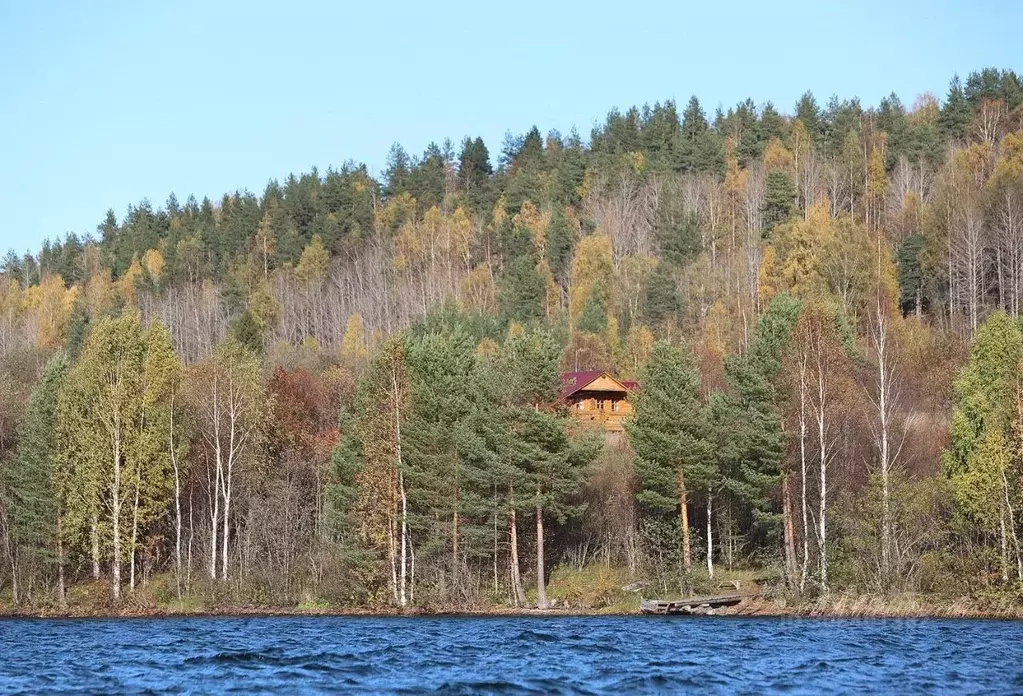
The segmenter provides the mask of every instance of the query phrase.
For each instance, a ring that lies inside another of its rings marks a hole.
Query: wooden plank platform
[[[640,610],[642,614],[672,615],[707,614],[718,608],[736,605],[742,601],[744,595],[736,594],[714,596],[694,597],[676,600],[660,600],[654,599],[642,600]]]

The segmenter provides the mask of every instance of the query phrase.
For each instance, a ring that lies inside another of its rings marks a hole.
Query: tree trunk
[[[714,576],[713,557],[712,513],[712,506],[713,496],[708,493],[707,500],[707,520],[706,524],[707,544],[707,563],[708,575],[712,580]]]
[[[185,578],[185,589],[188,593],[190,586],[191,573],[192,565],[192,551],[194,532],[193,516],[192,495],[190,490],[188,503],[189,521],[189,530],[187,548]]]
[[[407,597],[406,593],[407,581],[408,546],[407,541],[408,537],[407,520],[407,499],[402,472],[399,470],[398,476],[401,507],[401,518],[400,531],[401,535],[400,546],[400,572],[399,603],[401,607],[407,606]]]
[[[182,538],[181,484],[180,479],[180,472],[174,438],[174,399],[172,394],[169,417],[170,423],[169,443],[170,457],[173,466],[174,482],[175,526],[175,578],[177,595],[179,602],[182,597],[182,585],[181,581],[182,567],[182,552],[181,548]]]
[[[819,416],[820,462],[818,544],[820,578],[821,588],[827,593],[828,585],[827,540],[827,457],[823,413],[823,408]]]
[[[1002,583],[1007,583],[1009,578],[1008,567],[1008,549],[1004,506],[1000,513],[1000,536],[1002,579]]]
[[[129,586],[131,591],[134,592],[136,581],[136,556],[138,529],[138,521],[141,483],[140,479],[141,475],[140,469],[137,474],[134,499],[133,504],[133,512],[132,531],[130,547],[130,561]]]
[[[231,498],[231,462],[229,462],[227,474],[222,480],[224,505],[223,512],[222,535],[221,549],[222,559],[221,578],[226,581],[228,577],[229,549],[230,519],[229,515]]]
[[[891,372],[893,368],[889,360],[887,318],[881,305],[879,296],[873,341],[878,364],[877,384],[878,390],[876,405],[879,418],[878,446],[879,454],[879,464],[882,492],[881,547],[881,559],[882,589],[886,589],[891,579],[891,568],[893,524],[891,510],[891,488],[890,477],[892,465],[892,459],[890,443],[890,420],[895,394],[890,393],[894,383]]]
[[[1017,576],[1019,580],[1023,581],[1023,556],[1021,556],[1020,544],[1016,529],[1015,514],[1011,501],[1009,487],[1009,485],[1004,467],[1001,472],[1003,487],[1004,504],[1008,514],[1008,526],[1016,558]]]
[[[678,471],[678,485],[680,500],[680,513],[681,525],[683,558],[684,590],[687,594],[691,592],[691,568],[692,564],[691,543],[691,533],[689,524],[688,509],[688,492],[685,484],[683,467],[680,467]]]
[[[516,606],[524,606],[526,603],[526,596],[522,584],[518,548],[517,525],[517,516],[513,501],[514,489],[511,489],[510,500],[512,503],[510,513],[510,559],[512,588],[514,601]]]
[[[111,512],[112,516],[112,544],[113,548],[112,571],[112,595],[115,603],[119,603],[121,599],[121,567],[122,555],[120,531],[120,522],[122,501],[121,500],[121,470],[120,443],[119,439],[115,439],[113,455],[114,461],[114,478],[112,490]]]
[[[800,372],[800,411],[799,420],[800,442],[801,490],[802,547],[802,565],[799,586],[800,592],[804,591],[809,572],[809,529],[808,488],[808,476],[806,452],[806,446],[808,425],[806,413],[807,391],[806,375],[807,357],[804,353],[801,357]]]
[[[782,475],[782,496],[785,564],[787,585],[790,589],[796,586],[798,572],[795,545],[795,535],[790,477],[790,472],[786,470]]]
[[[410,561],[409,598],[409,603],[414,605],[415,601],[416,571],[416,556],[414,546],[411,537],[411,533],[409,530],[409,537],[408,541]]]
[[[388,550],[391,572],[391,584],[393,601],[397,603],[399,599],[398,592],[398,570],[397,565],[398,561],[397,546],[397,524],[395,519],[394,510],[388,512]]]
[[[541,503],[536,506],[537,552],[537,587],[538,599],[537,604],[539,609],[544,610],[548,608],[548,602],[546,594],[545,581],[544,537],[543,520],[543,508]]]
[[[453,512],[452,525],[452,570],[453,580],[458,584],[459,572],[459,514],[457,509]]]
[[[391,369],[394,428],[394,445],[396,458],[397,478],[401,506],[400,515],[400,583],[398,597],[400,607],[406,607],[408,601],[406,592],[408,579],[408,537],[407,514],[407,495],[404,483],[401,432],[401,416],[400,391],[396,369]]]
[[[95,581],[99,580],[101,575],[100,564],[99,538],[98,529],[98,514],[94,511],[92,517],[90,527],[90,538],[92,565],[92,574]]]
[[[19,603],[18,566],[11,538],[11,533],[10,522],[3,507],[0,507],[0,516],[3,516],[5,549],[11,569],[12,579],[12,601],[15,606]]]
[[[61,607],[66,607],[65,561],[63,538],[63,518],[58,515],[56,526],[56,544],[57,558],[58,580],[58,600]]]
[[[211,507],[210,514],[211,518],[210,541],[210,561],[209,572],[211,580],[216,580],[217,576],[218,556],[218,538],[220,514],[220,504],[221,496],[220,491],[223,466],[218,437],[215,455],[215,463],[216,467],[212,491],[210,491]]]
[[[499,586],[498,551],[498,540],[499,536],[498,527],[498,521],[497,488],[495,485],[494,490],[494,505],[493,528],[493,589],[496,596]]]

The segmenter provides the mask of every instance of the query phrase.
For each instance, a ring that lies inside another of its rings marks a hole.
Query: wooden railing
[[[577,420],[587,422],[597,422],[602,423],[605,429],[609,431],[620,431],[624,429],[622,421],[626,414],[608,410],[584,410],[572,409],[571,414]]]

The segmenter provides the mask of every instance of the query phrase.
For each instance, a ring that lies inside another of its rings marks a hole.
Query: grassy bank
[[[220,585],[199,586],[190,594],[178,599],[172,576],[159,576],[133,593],[128,591],[120,604],[112,603],[107,582],[79,583],[68,588],[66,605],[62,606],[49,593],[36,596],[36,600],[15,606],[9,594],[0,595],[0,616],[67,617],[225,616],[419,615],[423,616],[452,615],[638,615],[641,597],[671,599],[680,597],[679,589],[631,579],[625,569],[594,565],[581,568],[558,567],[551,574],[547,592],[553,606],[545,612],[535,609],[535,594],[529,594],[527,608],[492,601],[460,605],[435,604],[401,609],[385,604],[368,606],[309,597],[299,602],[239,601]],[[1015,595],[997,594],[981,597],[947,597],[923,594],[883,595],[843,592],[810,598],[779,592],[749,572],[716,573],[716,579],[696,578],[694,594],[720,594],[737,592],[746,596],[739,605],[713,612],[719,616],[772,617],[899,618],[999,618],[1023,619],[1023,602]]]
[[[835,618],[992,618],[1023,619],[1023,606],[1018,601],[962,597],[946,598],[937,596],[913,594],[886,596],[844,593],[839,593],[814,599],[749,597],[727,614],[742,616],[773,616]]]

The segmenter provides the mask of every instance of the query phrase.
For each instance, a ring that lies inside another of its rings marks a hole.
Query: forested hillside
[[[102,580],[116,601],[147,591],[224,603],[428,606],[547,605],[545,574],[600,564],[673,593],[709,583],[714,574],[748,569],[793,594],[921,592],[1006,597],[1023,587],[1023,323],[1023,83],[1014,72],[988,69],[952,82],[942,100],[924,93],[909,107],[893,94],[872,107],[833,96],[825,105],[808,93],[789,109],[747,101],[710,115],[694,96],[681,111],[671,101],[611,113],[586,136],[529,130],[491,152],[481,138],[430,146],[418,157],[395,145],[379,180],[357,163],[270,181],[265,191],[133,205],[121,218],[111,210],[93,234],[48,241],[37,254],[5,256],[0,282],[0,603],[64,603],[65,588]],[[575,425],[558,400],[561,370],[606,370],[641,384],[621,442]]]

